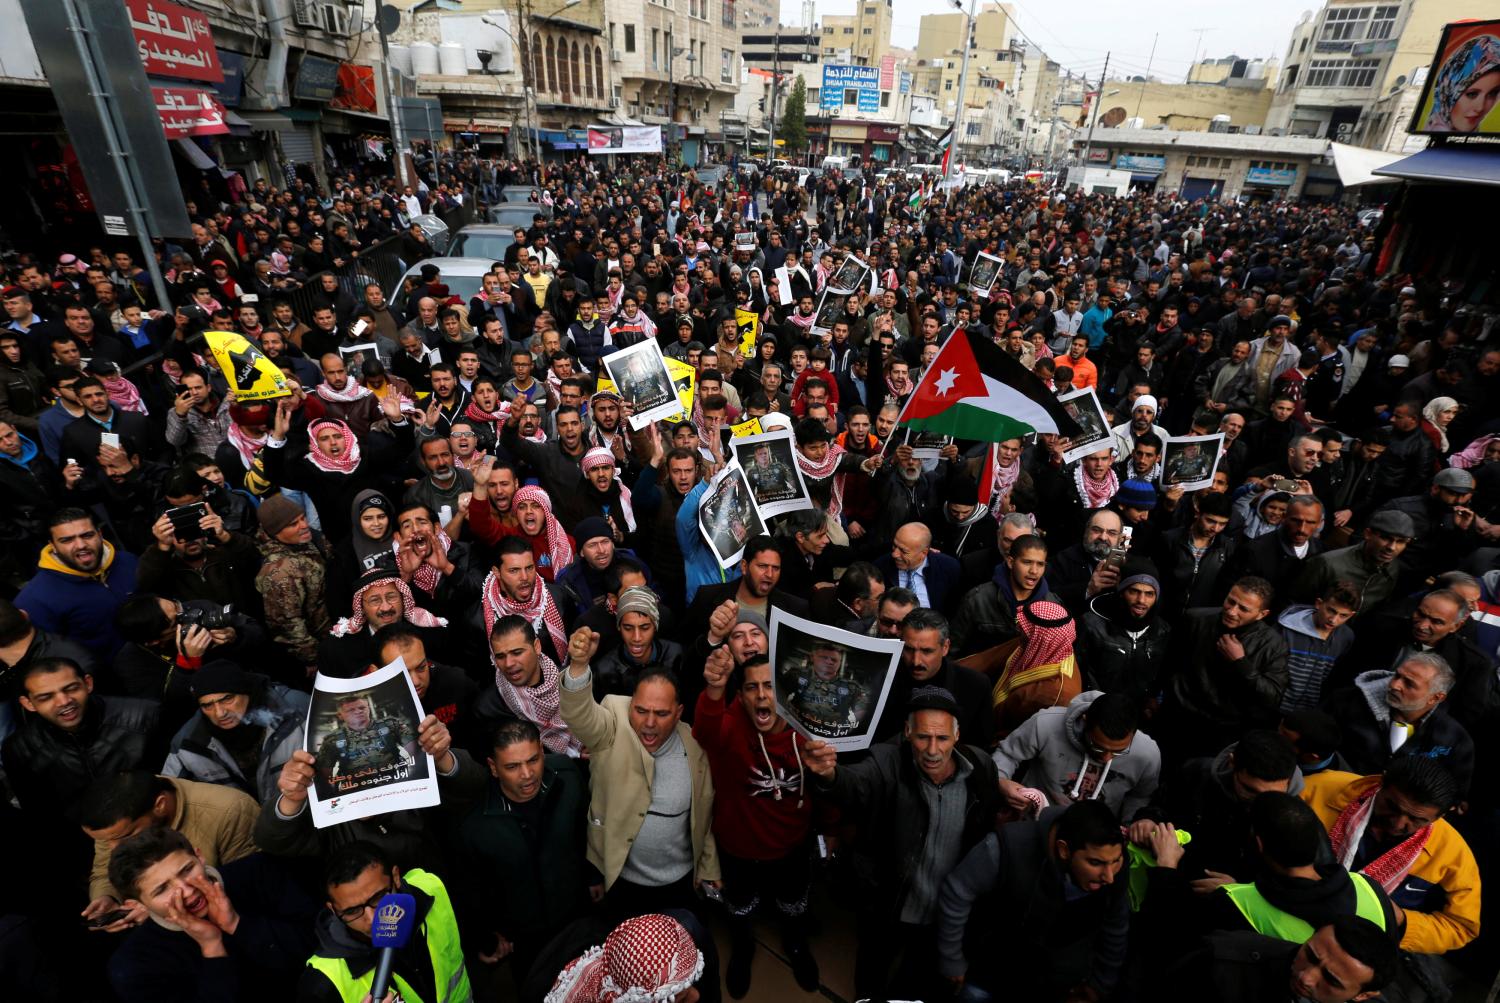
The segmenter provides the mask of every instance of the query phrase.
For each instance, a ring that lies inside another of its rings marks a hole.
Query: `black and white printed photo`
[[[844,752],[868,748],[898,666],[903,644],[899,639],[882,639],[834,628],[772,608],[769,657],[772,667],[777,710],[791,727],[809,739],[819,739]]]
[[[1002,262],[1000,258],[981,251],[977,251],[974,263],[971,267],[969,279],[969,288],[974,294],[987,297],[1001,270]]]
[[[764,523],[756,507],[754,497],[743,470],[737,463],[731,463],[715,477],[710,487],[702,497],[698,513],[700,530],[723,567],[729,568],[741,559],[745,545],[751,537],[765,533]]]
[[[632,406],[631,429],[639,429],[653,421],[677,414],[681,409],[673,379],[668,370],[660,348],[654,339],[650,339],[605,356],[600,360],[621,397]]]

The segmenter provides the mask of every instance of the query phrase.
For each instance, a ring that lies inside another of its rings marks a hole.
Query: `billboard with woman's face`
[[[1500,135],[1500,20],[1451,23],[1446,26],[1420,102],[1409,131],[1420,134],[1459,134]]]

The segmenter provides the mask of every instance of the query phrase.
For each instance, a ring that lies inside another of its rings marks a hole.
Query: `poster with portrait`
[[[734,238],[735,252],[742,252],[753,255],[756,249],[756,235],[754,231],[740,231],[735,233]]]
[[[982,298],[987,298],[998,277],[1003,263],[1001,259],[982,251],[977,251],[975,260],[970,269],[969,282],[969,291]]]
[[[827,288],[843,296],[847,296],[857,291],[865,282],[870,269],[866,263],[853,254],[848,254],[829,278]]]
[[[1168,439],[1163,452],[1161,485],[1163,489],[1177,487],[1187,491],[1199,490],[1211,486],[1223,446],[1224,433],[1210,435],[1174,437]]]
[[[1112,433],[1094,387],[1076,390],[1060,397],[1058,401],[1083,431],[1071,439],[1069,449],[1063,453],[1064,463],[1070,463],[1112,444]]]
[[[1500,135],[1500,19],[1458,21],[1445,25],[1432,63],[1426,70],[1422,93],[1409,127],[1411,133],[1429,135]]]
[[[729,568],[741,559],[745,545],[750,538],[765,532],[764,523],[758,511],[744,471],[738,463],[730,462],[712,481],[700,499],[698,514],[700,531],[723,568]]]
[[[629,420],[632,430],[637,430],[656,420],[667,418],[683,410],[674,382],[658,343],[652,338],[602,357],[601,362],[622,399],[631,404],[633,411]]]
[[[789,512],[814,507],[795,457],[793,434],[788,428],[731,438],[730,444],[734,461],[743,469],[761,518],[767,519]]]
[[[814,335],[820,337],[831,332],[834,323],[844,315],[847,293],[839,293],[826,287],[815,311],[811,327]]]
[[[843,753],[869,748],[897,672],[903,646],[902,640],[877,638],[835,628],[772,608],[770,620],[769,658],[772,668],[776,711],[804,738],[822,740]]]
[[[440,802],[434,760],[421,749],[416,738],[423,711],[403,660],[399,659],[372,673],[352,680],[316,675],[304,732],[304,749],[315,757],[314,781],[308,793],[312,822],[319,828],[399,810],[434,806]]]

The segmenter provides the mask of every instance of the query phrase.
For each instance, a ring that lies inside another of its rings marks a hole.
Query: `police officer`
[[[395,717],[373,715],[368,693],[358,692],[339,696],[336,706],[336,713],[341,723],[320,744],[317,759],[317,769],[320,782],[331,785],[338,778],[356,776],[366,771],[377,771],[415,760],[416,736],[410,723]]]
[[[1322,422],[1332,421],[1334,409],[1342,392],[1345,370],[1343,353],[1333,333],[1319,329],[1314,336],[1316,349],[1320,356],[1316,370],[1307,378],[1304,395],[1304,415]]]
[[[827,737],[838,737],[855,731],[870,705],[870,695],[867,687],[861,682],[841,677],[844,655],[842,648],[831,643],[818,643],[812,648],[806,667],[792,675],[789,700],[799,711],[805,723],[828,731]]]

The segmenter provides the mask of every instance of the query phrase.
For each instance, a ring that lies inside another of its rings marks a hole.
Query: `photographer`
[[[115,657],[113,675],[121,694],[162,701],[162,719],[174,729],[198,711],[191,689],[193,675],[207,661],[223,659],[246,665],[264,666],[265,629],[253,618],[210,600],[179,601],[146,592],[138,592],[121,604],[114,623],[126,642]]]
[[[182,600],[206,600],[258,612],[259,602],[252,581],[261,559],[252,536],[226,530],[222,517],[203,499],[207,485],[195,472],[179,469],[169,477],[163,491],[169,507],[157,517],[150,528],[156,543],[142,553],[137,583],[141,589],[166,594]]]

